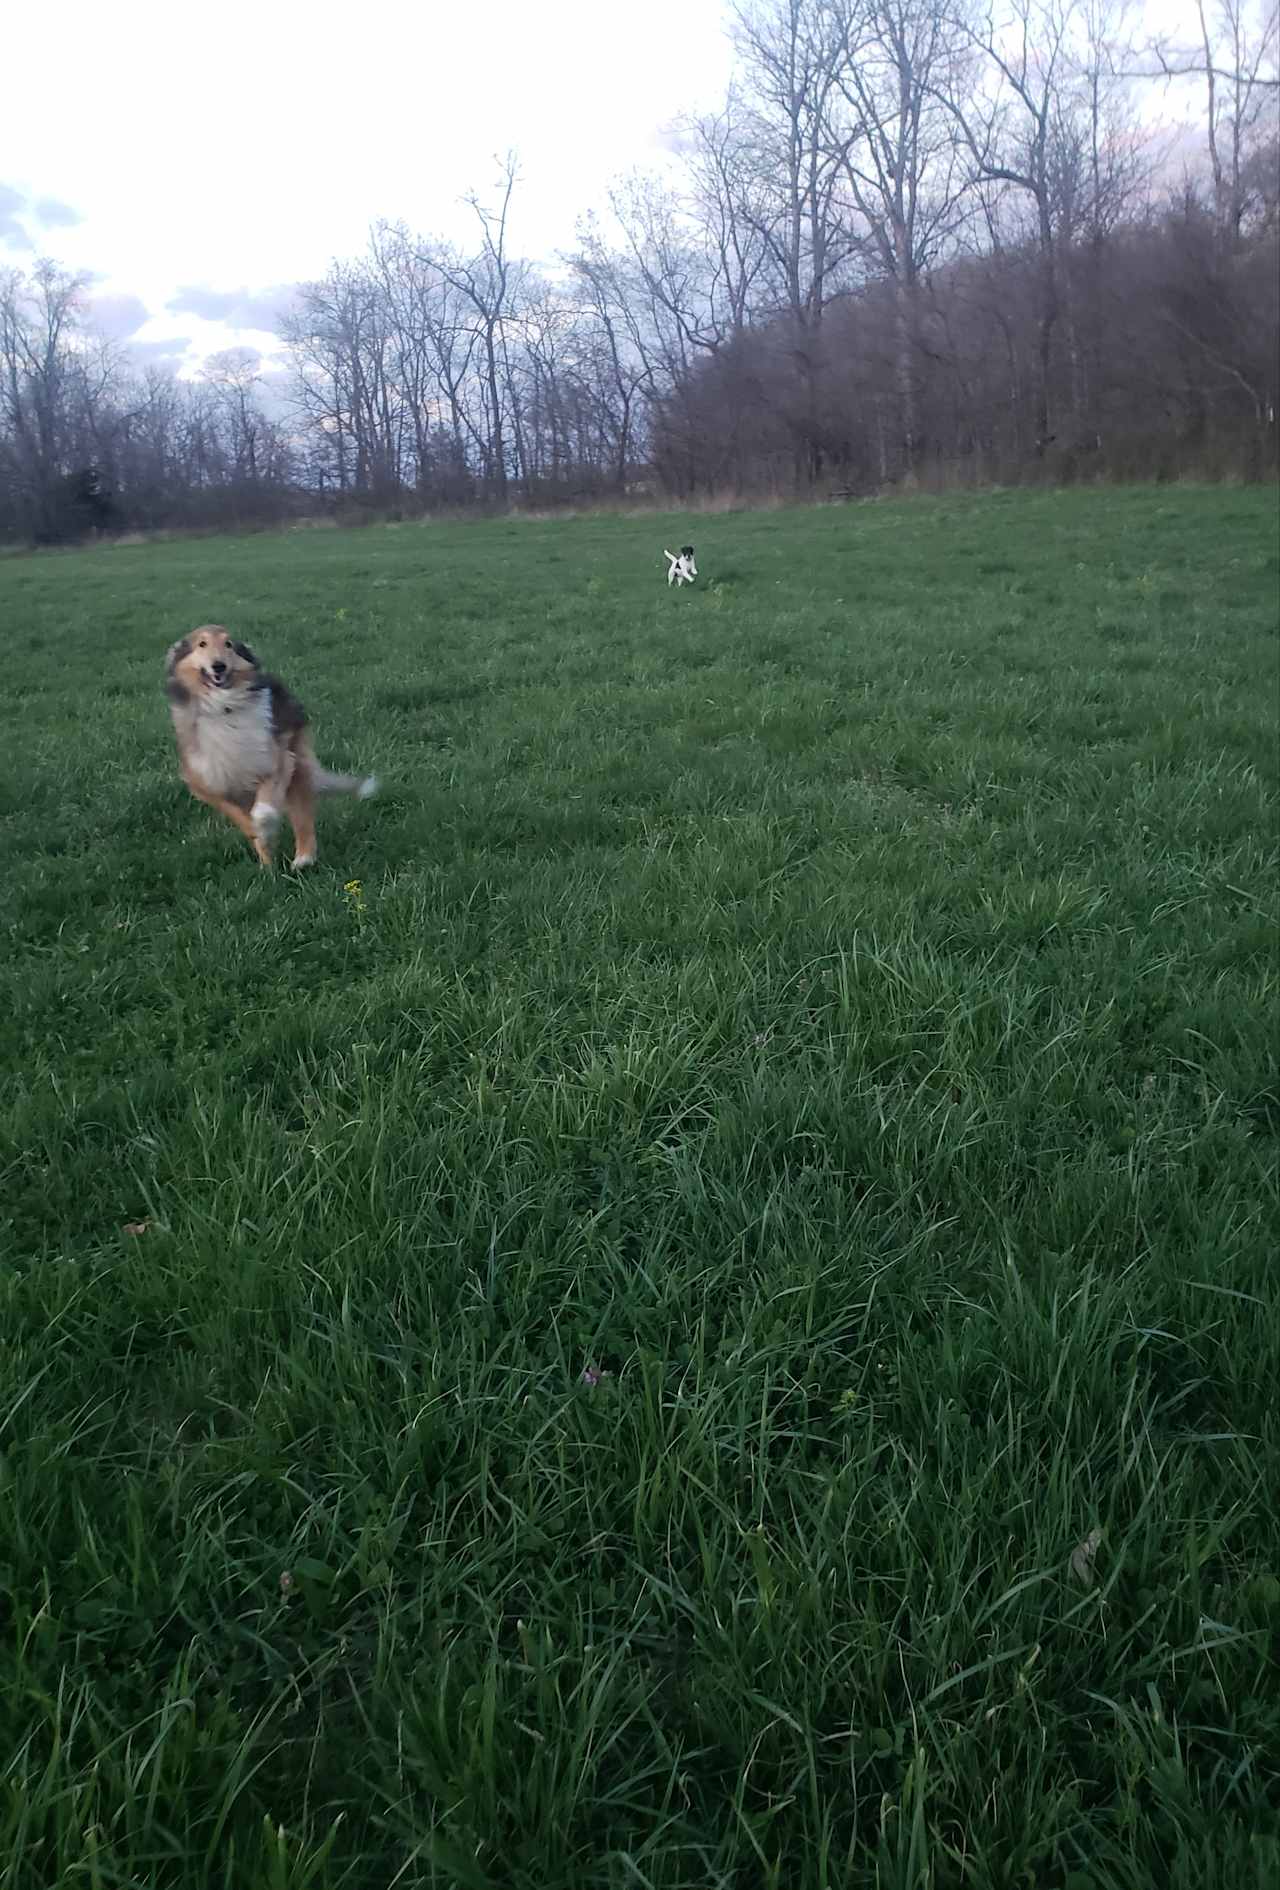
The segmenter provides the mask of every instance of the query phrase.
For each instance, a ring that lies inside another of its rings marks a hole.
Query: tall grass
[[[1270,1885],[1280,1869],[1280,1423],[1277,1418],[1277,528],[1267,494],[1139,489],[676,520],[528,522],[195,542],[4,564],[3,1007],[0,1533],[0,1885],[692,1889]],[[384,775],[382,802],[326,808],[312,877],[273,876],[177,787],[157,669],[171,637],[208,619],[242,632],[309,702],[323,758]],[[701,584],[669,594],[660,550],[695,538]]]

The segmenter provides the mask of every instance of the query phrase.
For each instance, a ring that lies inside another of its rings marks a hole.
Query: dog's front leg
[[[184,773],[184,779],[193,796],[231,821],[250,843],[263,864],[270,865],[270,853],[264,857],[253,820],[241,805],[209,790],[198,777]]]
[[[273,773],[258,782],[250,815],[256,852],[263,865],[272,865],[274,843],[296,764],[296,757],[291,749],[286,749],[281,756]]]

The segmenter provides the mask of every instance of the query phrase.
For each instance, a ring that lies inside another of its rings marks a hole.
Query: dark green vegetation
[[[1022,496],[697,520],[700,587],[669,594],[660,553],[687,521],[643,519],[386,529],[11,559],[0,568],[4,646],[3,1277],[0,1283],[0,1885],[499,1887],[1115,1887],[1274,1884],[1280,1865],[1276,938],[1277,537],[1273,493],[1214,490]],[[158,672],[167,641],[210,617],[246,635],[309,703],[325,761],[379,769],[384,799],[324,807],[314,876],[271,875],[177,784]]]

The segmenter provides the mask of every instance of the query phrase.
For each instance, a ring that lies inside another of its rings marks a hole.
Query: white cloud
[[[11,208],[0,194],[0,238],[12,223],[21,241],[36,205],[45,206],[35,247],[71,267],[104,272],[107,292],[139,296],[202,347],[205,335],[188,314],[220,323],[219,347],[269,326],[280,285],[321,275],[332,259],[357,254],[376,218],[402,218],[415,228],[467,241],[475,225],[461,198],[492,188],[497,155],[516,148],[523,172],[513,211],[513,243],[522,253],[547,258],[572,242],[576,217],[604,200],[611,178],[656,156],[662,126],[682,111],[713,105],[728,78],[727,0],[650,0],[641,15],[594,0],[491,0],[482,12],[421,5],[421,0],[371,0],[359,10],[332,0],[227,0],[217,9],[174,9],[168,0],[132,0],[127,35],[115,17],[85,0],[67,0],[60,13],[54,110],[46,86],[13,87],[5,96],[0,169],[19,197]],[[48,68],[48,23],[29,8],[6,20],[6,66],[13,72]]]
[[[123,341],[137,334],[150,319],[147,305],[136,294],[102,294],[90,295],[88,312],[94,329],[108,339]]]
[[[144,367],[156,367],[177,372],[183,367],[190,344],[190,336],[164,337],[153,340],[140,340],[133,337],[128,344],[128,352],[137,366]]]
[[[296,294],[295,285],[287,284],[256,291],[245,288],[222,290],[194,285],[181,286],[165,306],[172,313],[190,313],[206,320],[225,323],[236,329],[256,329],[273,333],[282,315],[290,309]]]
[[[52,229],[73,227],[81,221],[81,214],[69,205],[53,197],[32,198],[28,191],[0,181],[0,246],[15,250],[34,250],[37,246],[37,239]]]
[[[7,184],[0,182],[0,247],[12,250],[31,250],[34,244],[23,223],[21,213],[27,208],[27,200],[24,194]]]
[[[83,219],[80,212],[56,198],[45,196],[35,200],[31,207],[32,217],[42,229],[51,229],[59,227],[73,227]]]

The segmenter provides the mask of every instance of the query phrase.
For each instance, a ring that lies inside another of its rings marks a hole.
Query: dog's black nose
[[[216,660],[211,665],[211,671],[214,676],[220,677],[226,673],[227,665],[223,660]]]

